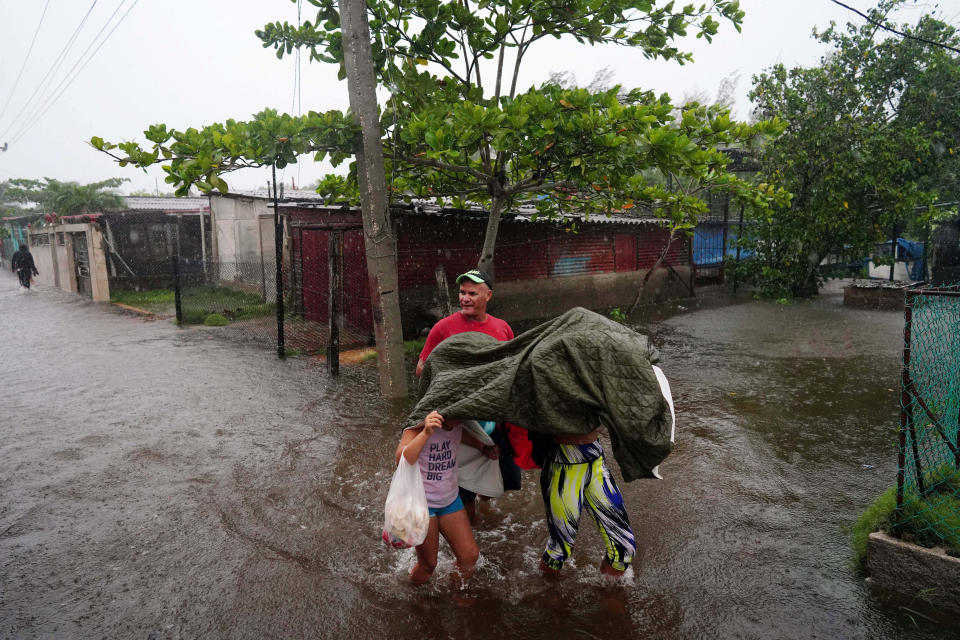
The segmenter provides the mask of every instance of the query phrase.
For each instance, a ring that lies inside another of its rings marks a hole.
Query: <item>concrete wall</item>
[[[261,248],[261,218],[272,219],[272,212],[264,199],[240,198],[211,198],[211,219],[216,239],[214,259],[223,262],[259,262],[264,254]],[[272,240],[272,226],[270,236]]]
[[[91,297],[96,302],[109,302],[110,296],[106,257],[100,230],[92,223],[50,225],[31,232],[31,236],[46,236],[50,243],[31,247],[35,262],[40,273],[36,282],[74,293],[78,292],[76,267],[73,250],[74,234],[83,234],[86,238],[89,260],[89,273]]]
[[[56,263],[56,246],[54,233],[46,233],[46,229],[29,234],[31,239],[29,248],[40,275],[34,276],[34,283],[46,286],[54,287],[58,286]],[[35,244],[43,237],[50,244]]]
[[[926,549],[877,532],[869,535],[867,561],[872,585],[876,587],[908,597],[924,600],[940,611],[947,610],[960,614],[960,559],[949,556],[941,549]]]
[[[275,249],[273,229],[273,212],[266,200],[240,197],[231,198],[213,197],[211,201],[211,224],[213,231],[213,262],[218,265],[218,279],[222,285],[248,292],[262,294],[269,300],[275,298]]]

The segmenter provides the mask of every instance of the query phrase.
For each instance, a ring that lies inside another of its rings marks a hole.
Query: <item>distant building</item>
[[[172,257],[181,256],[181,268],[186,275],[202,276],[210,253],[209,201],[206,197],[190,198],[124,197],[128,208],[117,212],[83,214],[59,217],[49,216],[40,224],[33,225],[28,232],[30,245],[39,270],[38,282],[90,297],[95,301],[109,301],[111,289],[170,287],[173,272]]]

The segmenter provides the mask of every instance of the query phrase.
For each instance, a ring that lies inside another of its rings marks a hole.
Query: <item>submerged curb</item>
[[[156,313],[144,309],[121,303],[112,302],[114,303],[110,303],[115,306],[138,314],[147,316],[156,317]]]
[[[940,548],[928,549],[889,536],[881,532],[876,532],[869,535],[867,563],[873,585],[885,590],[911,597],[919,597],[937,608],[960,613],[960,559],[948,555]]]

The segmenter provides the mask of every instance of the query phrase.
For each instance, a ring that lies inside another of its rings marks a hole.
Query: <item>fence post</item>
[[[904,331],[903,367],[901,377],[901,405],[897,481],[896,504],[894,526],[899,525],[902,519],[906,465],[907,434],[911,417],[907,412],[911,402],[909,390],[912,331],[912,314],[914,297],[909,290],[905,296],[904,313],[905,322]]]
[[[896,264],[897,250],[897,228],[895,223],[891,233],[891,254],[892,262],[890,266],[888,280],[892,282],[894,279],[894,273]]]
[[[183,315],[182,311],[181,288],[179,264],[179,253],[175,253],[171,258],[173,268],[175,301],[176,319],[178,326],[182,325]]]
[[[723,221],[722,242],[720,276],[720,283],[722,284],[726,282],[726,258],[727,254],[726,251],[728,239],[729,213],[730,194],[724,194],[725,198],[723,208]]]
[[[450,298],[448,282],[443,265],[437,265],[435,272],[435,276],[437,285],[439,301],[442,307],[444,313],[444,317],[450,316],[453,312]]]
[[[275,163],[272,168],[274,211],[274,218],[276,277],[276,308],[277,330],[277,349],[278,357],[285,358],[284,327],[283,291],[282,272],[282,228],[279,221],[279,209]]]
[[[342,315],[341,303],[343,291],[342,262],[343,252],[343,232],[339,230],[334,230],[329,233],[328,266],[328,343],[327,352],[328,368],[331,376],[335,377],[339,375],[340,334]]]

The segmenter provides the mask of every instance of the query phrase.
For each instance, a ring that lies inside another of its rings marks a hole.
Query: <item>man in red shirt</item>
[[[507,323],[487,313],[487,306],[493,295],[493,280],[486,272],[479,270],[472,270],[458,276],[456,281],[459,285],[459,302],[461,310],[437,322],[429,333],[417,364],[416,375],[420,376],[427,358],[433,349],[446,338],[456,334],[473,331],[484,333],[502,341],[511,340],[514,336],[513,331]]]
[[[417,364],[416,375],[421,376],[427,358],[434,348],[447,338],[456,334],[474,331],[484,333],[502,341],[513,339],[514,333],[506,322],[487,313],[487,306],[493,295],[493,278],[486,272],[476,269],[457,276],[456,281],[459,285],[459,302],[461,310],[437,322],[429,333]],[[504,424],[497,427],[496,432],[490,434],[495,441],[513,449],[515,456],[517,449],[513,440],[518,440],[523,448],[526,432],[518,427]],[[517,490],[521,487],[520,468],[511,456],[500,456],[500,468],[506,490]],[[461,487],[460,495],[472,523],[475,516],[475,493]]]

